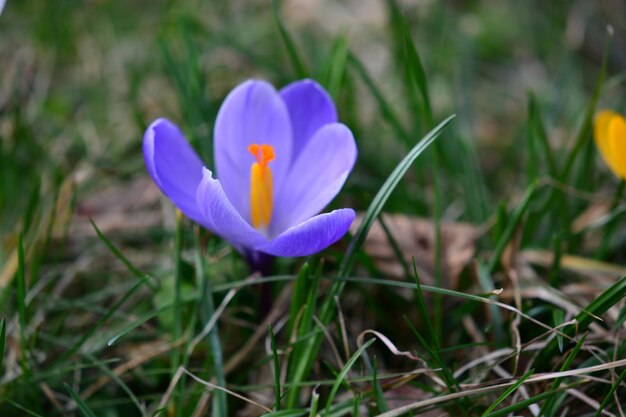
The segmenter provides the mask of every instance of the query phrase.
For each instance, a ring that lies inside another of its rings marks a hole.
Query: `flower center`
[[[254,228],[259,229],[267,229],[270,223],[273,207],[273,187],[272,172],[268,164],[275,159],[274,149],[271,145],[265,144],[252,144],[248,146],[248,151],[255,157],[256,161],[251,167],[250,194],[251,216],[251,222]]]

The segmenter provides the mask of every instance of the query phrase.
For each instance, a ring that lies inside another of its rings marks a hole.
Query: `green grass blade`
[[[297,329],[297,341],[290,356],[289,360],[287,381],[293,384],[297,384],[303,381],[304,376],[312,366],[314,356],[310,353],[316,350],[317,341],[316,337],[308,337],[313,329],[313,318],[315,311],[319,280],[321,275],[321,264],[313,275],[313,281],[309,288],[305,307]],[[299,398],[300,388],[294,386],[288,391],[286,401],[286,408],[290,409],[295,407]],[[309,275],[308,266],[301,271],[303,278]],[[299,274],[298,279],[301,279]],[[297,312],[294,314],[301,314]]]
[[[317,415],[318,406],[319,402],[319,393],[315,390],[314,389],[311,395],[311,399],[309,417],[316,417]]]
[[[24,374],[28,374],[27,357],[27,351],[26,328],[27,319],[26,314],[26,293],[25,270],[25,264],[23,242],[23,236],[21,233],[18,237],[18,265],[16,281],[17,289],[16,295],[17,297],[16,301],[18,308],[18,315],[20,330],[20,346],[21,352],[20,365]]]
[[[490,305],[488,306],[491,317],[493,330],[496,341],[500,346],[504,341],[504,334],[503,325],[504,321],[499,309],[494,305]],[[477,274],[479,282],[484,292],[488,293],[496,289],[492,276],[488,271],[486,265],[481,260],[477,260]]]
[[[372,375],[372,385],[374,393],[374,397],[376,402],[377,412],[379,413],[389,411],[389,407],[387,402],[384,396],[384,393],[377,378],[377,358],[375,355],[373,360]]]
[[[66,389],[69,393],[72,398],[76,403],[78,408],[82,413],[86,417],[96,417],[96,415],[72,388],[69,384],[65,383],[64,385]]]
[[[415,262],[415,258],[413,258],[413,275],[415,282],[415,298],[417,306],[418,311],[425,325],[429,339],[429,341],[427,341],[427,345],[433,349],[439,352],[439,345],[437,337],[428,313],[420,283],[419,274],[417,270],[417,266]]]
[[[401,124],[400,120],[392,108],[368,73],[364,65],[357,57],[349,53],[348,62],[354,68],[367,88],[373,96],[379,107],[383,117],[395,131],[397,136],[402,140],[405,145],[410,146],[412,139],[405,128]]]
[[[126,268],[138,278],[142,280],[145,280],[149,278],[146,274],[142,272],[128,260],[114,244],[102,233],[93,220],[94,219],[89,218],[89,220],[96,233],[98,237],[107,247],[114,256],[124,264]]]
[[[358,251],[362,245],[368,232],[384,206],[389,197],[411,165],[440,134],[455,116],[453,115],[443,121],[423,138],[394,169],[372,201],[365,214],[361,223],[351,242],[339,268],[339,276],[344,277],[348,276],[354,264]],[[321,335],[310,340],[302,353],[297,356],[296,368],[289,379],[289,383],[296,384],[301,383],[311,368],[313,360],[316,356],[321,342]],[[335,304],[335,297],[339,295],[345,286],[345,282],[338,280],[332,284],[319,315],[321,323],[327,324],[331,319]],[[287,401],[287,408],[294,408],[298,400],[298,394],[299,390],[294,388],[289,393]]]
[[[75,344],[60,357],[58,361],[63,361],[70,357],[80,349],[83,345],[100,327],[106,321],[142,286],[148,282],[148,276],[144,274],[135,267],[101,232],[91,218],[90,221],[100,239],[118,259],[124,263],[128,270],[138,277],[139,281],[132,287],[113,305],[85,332]]]
[[[434,125],[434,121],[429,90],[426,74],[418,51],[412,39],[409,27],[403,15],[401,19],[401,27],[404,42],[408,71],[410,76],[418,90],[421,98],[425,125],[429,128]]]
[[[501,403],[524,383],[526,379],[533,375],[534,371],[532,369],[526,373],[518,380],[511,386],[504,391],[485,411],[482,415],[484,417],[488,415]]]
[[[595,299],[583,310],[574,318],[578,323],[575,329],[579,332],[585,332],[591,323],[595,320],[595,317],[599,317],[606,313],[609,309],[618,303],[626,296],[626,276],[624,276]],[[543,350],[537,359],[536,363],[548,363],[550,359],[554,356],[558,345],[556,340],[552,340]],[[574,329],[568,328],[563,330],[563,333],[570,336],[574,333]]]
[[[588,333],[585,333],[577,343],[571,353],[567,357],[565,361],[561,367],[560,371],[565,371],[569,369],[572,365],[574,360],[577,356],[580,350],[584,344],[587,337]],[[549,416],[553,415],[552,409],[555,402],[555,397],[550,397],[542,406],[539,415],[540,416],[544,415]],[[556,393],[562,381],[562,378],[556,378],[553,382],[551,387],[551,391]]]
[[[516,403],[493,412],[483,417],[496,417],[505,416],[510,414],[524,409],[531,405],[539,402],[545,398],[549,397],[557,393],[574,387],[581,384],[583,382],[577,382],[569,385],[565,387],[560,388],[557,390],[550,390],[524,400],[520,401]]]
[[[593,119],[606,74],[608,60],[610,55],[613,32],[611,28],[606,38],[601,69],[591,100],[586,110],[581,128],[578,134],[573,147],[567,158],[562,172],[560,176],[561,181],[568,183],[570,172],[573,167],[577,157],[591,134],[593,126]]]
[[[108,339],[107,345],[111,346],[118,342],[121,338],[127,335],[135,329],[158,316],[162,313],[170,309],[174,308],[174,303],[172,302],[153,309],[153,310],[137,317],[138,318],[125,326],[123,328]],[[189,303],[197,300],[196,296],[187,294],[183,296],[181,301],[185,303]],[[198,303],[204,306],[203,301],[204,294],[201,295]],[[202,312],[207,310],[203,307],[201,307]],[[209,287],[208,293],[212,293]]]
[[[293,333],[297,318],[303,306],[308,305],[306,304],[307,298],[307,287],[310,274],[310,268],[308,263],[304,263],[299,272],[295,281],[291,304],[290,307],[289,319],[287,329],[287,334],[290,335]]]
[[[385,234],[395,256],[399,264],[401,265],[406,277],[412,276],[411,270],[397,241],[389,229],[384,220],[383,216],[379,216],[378,221],[382,229]]]
[[[564,322],[565,314],[563,310],[557,308],[557,309],[553,310],[553,323],[555,328],[559,326]],[[563,353],[564,345],[564,339],[562,335],[558,333],[556,337],[558,346],[560,352]]]
[[[195,235],[195,249],[196,271],[196,277],[200,282],[201,293],[198,303],[198,308],[203,322],[206,323],[210,320],[214,313],[215,309],[214,301],[210,278],[208,274],[206,262],[202,253],[202,249],[199,230],[197,229]],[[206,337],[209,345],[209,351],[212,358],[213,369],[217,384],[225,388],[226,384],[223,362],[223,352],[218,327],[216,324]],[[211,411],[213,417],[224,417],[228,416],[228,411],[227,394],[222,390],[215,390],[213,394]]]
[[[595,299],[591,303],[587,308],[579,313],[575,318],[578,323],[578,331],[586,331],[591,323],[595,318],[591,315],[600,316],[607,312],[612,307],[618,303],[622,299],[626,296],[626,276],[624,276]]]
[[[537,147],[536,133],[532,125],[533,104],[532,99],[529,103],[527,129],[527,138],[526,143],[527,147],[526,168],[526,174],[529,184],[537,180],[539,176],[539,157]]]
[[[434,285],[438,287],[442,286],[443,275],[442,256],[442,236],[441,227],[442,205],[441,187],[437,170],[440,164],[437,160],[440,158],[435,157],[435,162],[433,166],[433,174],[434,192],[435,198],[433,212],[432,216],[434,220],[434,269],[433,273],[434,279]],[[442,337],[442,325],[443,315],[442,310],[443,308],[441,295],[435,294],[433,297],[434,339],[439,347]],[[413,259],[415,275],[417,272],[414,259]]]
[[[0,401],[5,401],[21,411],[25,413],[30,416],[37,417],[44,417],[26,408],[25,407],[9,398],[4,397],[0,397]]]
[[[34,181],[33,187],[27,204],[22,223],[24,225],[23,228],[22,234],[27,234],[29,230],[33,223],[33,217],[35,213],[35,210],[39,201],[40,194],[41,180],[39,177],[36,177]]]
[[[553,246],[553,260],[550,268],[549,277],[550,287],[558,288],[560,284],[560,277],[562,253],[562,238],[560,232],[554,235],[552,244]]]
[[[539,145],[547,163],[549,175],[553,178],[558,178],[558,174],[559,172],[554,153],[550,144],[544,123],[542,119],[537,101],[535,96],[532,93],[529,98],[529,128],[530,134],[535,141]]]
[[[183,336],[181,291],[182,283],[182,261],[181,257],[182,247],[182,213],[176,210],[176,220],[173,257],[174,271],[174,292],[173,296],[174,312],[174,319],[172,333],[172,339],[177,342]],[[181,343],[177,348],[172,349],[170,353],[170,372],[173,379],[181,363],[182,356],[184,351],[184,347]],[[182,402],[185,390],[184,376],[176,387],[176,394],[172,395],[172,399],[174,404],[174,409],[179,417],[182,417]]]
[[[1,318],[3,319],[0,319],[0,375],[3,375],[3,368],[4,352],[5,348],[6,332],[6,322],[5,318]]]
[[[339,99],[339,94],[345,78],[349,52],[348,45],[348,37],[345,35],[340,35],[333,43],[330,54],[327,60],[326,67],[324,74],[324,84],[332,98],[336,101]]]
[[[362,393],[358,392],[354,395],[353,404],[353,410],[352,415],[354,416],[358,416],[359,414],[359,409],[361,401],[361,394]]]
[[[332,387],[328,397],[325,409],[324,416],[329,416],[331,411],[331,407],[338,390],[347,374],[362,354],[376,339],[372,338],[363,344],[349,359],[341,370],[336,379]]]
[[[499,263],[501,257],[507,245],[528,209],[531,201],[538,187],[537,182],[533,182],[528,188],[520,203],[516,208],[512,216],[502,234],[499,238],[496,244],[487,267],[488,272],[493,275]]]
[[[621,383],[626,377],[626,367],[621,373],[615,382],[613,383],[609,392],[605,397],[603,401],[598,409],[594,415],[594,417],[599,417],[606,406],[607,406],[613,395],[618,388]]]
[[[434,365],[428,364],[432,369],[440,368],[444,382],[449,390],[456,391],[460,388],[453,375],[447,367],[442,359],[438,350],[432,347],[429,343],[419,332],[407,317],[403,316],[404,320],[418,340],[421,346],[425,349],[430,359],[431,357]]]
[[[609,251],[611,241],[619,227],[616,227],[620,217],[619,212],[619,205],[624,199],[624,195],[626,191],[626,182],[622,178],[615,193],[611,206],[610,212],[612,215],[610,219],[605,223],[603,230],[601,243],[595,255],[595,259],[604,259]]]
[[[104,364],[92,355],[88,354],[82,355],[86,358],[99,368],[102,373],[107,376],[119,386],[128,396],[139,412],[142,417],[147,417],[147,414],[142,404],[137,397],[123,380]]]
[[[277,351],[276,340],[275,335],[272,328],[271,323],[268,323],[268,330],[270,335],[271,341],[272,356],[273,362],[274,371],[275,393],[275,403],[274,405],[275,411],[280,411],[281,407],[281,400],[282,394],[280,378],[280,365]]]
[[[260,417],[299,417],[304,416],[308,413],[307,412],[306,410],[298,409],[294,409],[290,410],[282,410],[264,414]]]
[[[291,62],[293,66],[297,78],[305,78],[308,76],[308,72],[305,67],[296,47],[283,22],[280,15],[280,0],[272,0],[272,8],[273,16],[280,33],[281,38],[284,43]]]
[[[446,126],[456,117],[452,114],[433,129],[416,145],[411,150],[394,169],[373,199],[363,217],[362,222],[354,236],[340,266],[339,276],[347,276],[350,272],[353,266],[357,252],[363,244],[368,232],[392,193],[413,163],[440,135]]]

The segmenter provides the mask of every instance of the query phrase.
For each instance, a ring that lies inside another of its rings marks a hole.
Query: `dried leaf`
[[[74,219],[70,231],[70,236],[89,236],[95,233],[89,221],[91,217],[105,235],[117,232],[124,232],[136,230],[144,230],[162,224],[162,213],[157,204],[161,195],[158,189],[146,175],[129,182],[119,182],[92,193],[86,198],[78,200]]]
[[[384,214],[383,219],[392,236],[398,245],[406,261],[410,264],[414,257],[422,282],[430,284],[434,282],[435,260],[435,228],[432,220],[397,214]],[[441,230],[442,286],[449,288],[455,288],[460,273],[473,257],[476,249],[476,241],[480,234],[479,227],[465,223],[450,223],[442,222]],[[403,279],[404,275],[403,267],[397,258],[385,232],[379,223],[375,223],[367,236],[364,246],[365,252],[373,258],[377,268],[387,276],[392,278]],[[362,215],[358,215],[350,230],[355,231],[358,227],[362,219]]]

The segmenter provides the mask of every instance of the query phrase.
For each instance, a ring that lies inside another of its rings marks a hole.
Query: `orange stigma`
[[[255,157],[256,161],[251,167],[250,194],[251,220],[252,225],[257,229],[267,229],[270,223],[273,207],[273,187],[272,172],[268,164],[275,159],[274,149],[271,145],[265,144],[252,144],[248,146],[248,151]]]

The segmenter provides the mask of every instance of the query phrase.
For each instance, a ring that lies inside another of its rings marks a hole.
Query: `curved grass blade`
[[[426,74],[418,51],[412,39],[408,24],[405,17],[403,16],[398,20],[400,20],[406,55],[409,75],[414,82],[421,96],[424,120],[427,127],[431,127],[434,123],[433,115]]]
[[[516,208],[513,215],[499,239],[495,247],[487,267],[488,273],[493,274],[494,273],[502,255],[515,230],[520,223],[530,204],[532,198],[538,187],[538,183],[535,181],[529,186],[520,203]]]
[[[295,71],[297,78],[306,78],[308,73],[297,51],[297,49],[291,37],[285,27],[280,16],[280,0],[272,0],[272,8],[274,19],[278,27],[282,39],[287,49],[288,54]]]
[[[407,262],[404,257],[402,250],[399,245],[397,241],[386,224],[384,220],[383,216],[379,216],[378,221],[382,229],[385,234],[398,263],[400,264],[404,272],[406,277],[412,276],[411,270]]]
[[[363,218],[362,222],[354,236],[342,261],[339,274],[341,276],[347,276],[351,270],[356,257],[356,253],[363,244],[366,236],[391,194],[414,161],[437,139],[444,129],[456,116],[452,114],[433,129],[416,145],[411,150],[396,167],[385,182],[370,204]]]
[[[606,396],[598,409],[594,415],[594,417],[599,417],[606,406],[621,383],[626,377],[626,368],[625,368],[611,387],[610,391]]]
[[[503,408],[499,410],[493,412],[483,417],[497,417],[510,415],[511,413],[519,411],[524,409],[533,404],[537,403],[542,400],[558,392],[561,392],[574,387],[580,385],[584,383],[584,381],[578,381],[574,383],[567,386],[562,387],[556,390],[552,390],[541,393],[537,395]]]
[[[532,369],[525,374],[514,384],[502,393],[485,411],[481,416],[484,417],[494,410],[497,406],[516,390],[535,372]]]
[[[44,417],[26,408],[25,407],[9,398],[5,397],[0,397],[0,401],[5,401],[13,406],[18,409],[30,416],[37,417]]]
[[[94,219],[89,218],[90,223],[96,232],[99,239],[104,243],[114,256],[124,264],[128,270],[132,273],[138,278],[143,280],[149,277],[146,274],[142,272],[130,262],[112,242],[107,238],[104,235],[97,226],[93,220]]]
[[[429,353],[438,366],[435,367],[442,368],[442,376],[449,390],[453,391],[460,390],[460,386],[453,376],[452,372],[448,369],[440,354],[440,348],[436,334],[427,311],[426,304],[423,295],[416,264],[413,258],[413,272],[415,280],[415,289],[417,308],[420,315],[425,323],[426,331],[430,340],[425,340],[410,322],[406,316],[404,318],[422,345]]]
[[[370,204],[357,231],[350,244],[339,268],[339,277],[347,277],[352,269],[357,254],[364,242],[367,234],[393,191],[412,164],[441,133],[446,126],[451,122],[455,115],[447,118],[425,136],[403,159],[392,172],[378,192]],[[289,382],[296,385],[300,383],[310,371],[313,360],[316,356],[321,342],[321,334],[310,340],[299,357]],[[322,324],[330,323],[335,304],[335,297],[341,293],[345,285],[345,281],[338,280],[333,283],[321,308],[319,318]],[[295,388],[288,392],[287,408],[295,408],[299,395],[299,389]]]
[[[347,374],[358,359],[361,355],[376,339],[372,338],[361,346],[350,358],[346,363],[338,375],[335,382],[332,387],[328,397],[324,415],[329,416],[330,415],[332,403],[339,388]]]
[[[133,265],[102,233],[91,218],[90,221],[100,239],[119,260],[123,262],[126,267],[135,275],[139,278],[139,281],[124,294],[114,305],[110,307],[106,314],[102,315],[81,337],[77,342],[58,359],[59,362],[65,360],[70,357],[79,350],[88,339],[99,329],[101,325],[109,319],[142,285],[148,283],[149,277]]]
[[[589,326],[595,318],[601,316],[626,296],[626,276],[624,276],[595,299],[586,308],[576,315],[575,319],[578,323],[576,330],[569,328],[564,329],[563,333],[567,336],[573,335],[574,331],[583,332],[587,330]],[[550,359],[555,356],[558,345],[556,338],[547,345],[538,357],[536,363],[548,363]]]
[[[406,145],[408,145],[412,142],[411,137],[401,123],[398,117],[394,112],[389,104],[368,73],[364,65],[357,57],[352,54],[348,54],[348,60],[349,64],[354,67],[365,85],[374,97],[381,111],[384,118],[391,126]]]
[[[64,383],[65,388],[69,393],[73,400],[76,402],[77,406],[84,416],[89,417],[96,417],[96,415],[86,404],[80,397],[72,388],[68,383]]]
[[[573,362],[583,345],[587,337],[588,333],[585,333],[581,339],[578,342],[563,364],[560,371],[564,371],[569,370]],[[556,397],[550,397],[543,405],[540,411],[539,416],[552,416],[553,414],[552,410],[554,406]],[[553,382],[551,387],[551,391],[555,392],[560,385],[563,378],[556,378]]]
[[[603,86],[606,75],[607,67],[613,35],[613,30],[609,27],[604,50],[600,74],[591,99],[587,108],[583,122],[571,152],[569,153],[560,177],[561,181],[567,182],[571,170],[578,155],[583,148],[591,133],[593,125],[593,118],[598,100]]]
[[[586,309],[582,311],[576,316],[576,320],[579,324],[578,329],[580,331],[586,331],[588,327],[594,319],[594,316],[597,317],[602,315],[619,302],[626,294],[626,277],[625,275],[593,301]]]
[[[3,317],[1,320],[0,318],[0,374],[4,374],[2,372],[3,366],[4,352],[6,333],[6,321]]]

